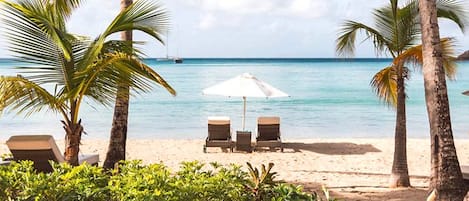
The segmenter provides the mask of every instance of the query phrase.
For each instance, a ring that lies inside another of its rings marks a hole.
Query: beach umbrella
[[[242,129],[245,130],[246,101],[246,97],[261,97],[265,98],[286,97],[289,95],[264,82],[258,79],[254,75],[247,73],[243,74],[235,77],[215,85],[207,88],[203,90],[203,95],[218,95],[232,97],[242,97],[244,102],[243,116],[242,121]]]
[[[469,90],[462,93],[463,94],[469,96]]]

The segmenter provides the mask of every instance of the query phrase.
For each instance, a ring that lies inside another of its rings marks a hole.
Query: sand
[[[127,146],[127,159],[141,159],[145,163],[155,163],[162,162],[173,170],[177,170],[181,161],[192,161],[197,160],[205,163],[216,162],[223,164],[235,163],[245,166],[247,161],[258,167],[262,164],[275,163],[273,170],[278,173],[277,178],[293,183],[303,185],[307,191],[318,191],[324,184],[330,191],[333,196],[342,200],[388,200],[392,201],[417,200],[425,200],[427,194],[428,178],[430,170],[430,164],[429,139],[408,139],[408,162],[412,188],[405,188],[391,189],[387,188],[393,157],[394,139],[314,139],[285,141],[285,153],[266,151],[250,153],[240,152],[231,153],[219,148],[208,148],[208,153],[203,153],[204,140],[139,140],[129,139]],[[84,140],[81,147],[82,153],[99,153],[101,162],[105,159],[108,140]],[[460,164],[469,164],[469,140],[456,140],[456,145]],[[7,148],[3,143],[0,147],[0,153],[8,153]],[[63,141],[57,141],[59,148],[63,148]]]

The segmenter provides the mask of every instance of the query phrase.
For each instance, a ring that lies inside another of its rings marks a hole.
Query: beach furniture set
[[[230,117],[218,116],[220,117],[208,117],[208,134],[203,147],[204,154],[207,152],[207,147],[218,147],[228,149],[232,152],[236,147],[236,151],[245,151],[250,152],[255,151],[260,148],[267,147],[273,150],[279,149],[283,153],[283,145],[281,140],[280,123],[280,117],[259,117],[257,120],[257,134],[255,143],[252,145],[251,138],[251,131],[236,131],[236,142],[232,138]]]
[[[268,147],[272,150],[279,148],[283,153],[283,145],[281,140],[280,125],[280,117],[259,117],[257,120],[257,137],[254,145],[251,143],[251,131],[237,131],[236,136],[236,141],[233,141],[231,133],[231,122],[229,117],[208,117],[208,134],[203,149],[205,153],[208,147],[217,147],[229,149],[232,153],[236,147],[236,151],[242,151],[251,152],[263,147]],[[34,167],[37,171],[44,172],[51,172],[53,169],[49,162],[52,161],[60,163],[65,162],[65,159],[61,153],[54,139],[51,135],[14,135],[9,138],[6,143],[13,157],[10,159],[16,161],[27,160],[34,161]],[[86,163],[97,166],[99,161],[99,154],[93,154],[87,155],[79,154],[79,164]],[[0,165],[8,165],[11,161],[0,161]]]

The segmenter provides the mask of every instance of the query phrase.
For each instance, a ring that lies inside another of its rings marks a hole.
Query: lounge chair
[[[463,179],[469,182],[469,166],[462,165],[460,166],[463,177]]]
[[[280,148],[281,152],[283,152],[283,145],[281,140],[280,125],[280,118],[278,117],[259,117],[257,121],[258,125],[257,130],[256,144],[254,149],[256,150],[259,147],[268,147],[272,149],[276,148]]]
[[[233,152],[234,143],[233,142],[231,136],[231,129],[230,118],[228,117],[209,117],[208,120],[208,136],[206,140],[205,144],[203,148],[204,153],[206,153],[207,146],[208,147],[215,147],[228,148]]]
[[[51,172],[53,167],[49,164],[49,160],[60,163],[65,162],[65,160],[58,148],[53,137],[49,135],[18,135],[16,136],[11,136],[6,143],[11,152],[13,156],[13,160],[17,161],[22,160],[30,160],[34,162],[34,166],[37,171],[46,172]],[[79,164],[86,162],[92,165],[97,165],[99,161],[99,154],[93,154],[91,155],[79,155]]]

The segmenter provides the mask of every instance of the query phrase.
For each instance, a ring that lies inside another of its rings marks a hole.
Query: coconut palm
[[[341,55],[353,54],[355,45],[356,34],[362,30],[366,35],[366,39],[372,40],[376,52],[388,54],[392,56],[393,62],[388,66],[379,71],[372,79],[371,84],[378,97],[388,104],[396,108],[395,143],[395,149],[390,183],[390,187],[406,186],[410,186],[407,164],[406,151],[406,123],[405,100],[406,96],[405,91],[405,80],[409,78],[409,61],[413,61],[415,67],[419,67],[422,61],[421,56],[421,46],[416,46],[420,38],[421,31],[419,22],[418,1],[413,0],[402,6],[398,6],[398,0],[390,0],[389,4],[379,9],[375,9],[373,13],[375,22],[375,26],[370,26],[354,21],[346,21],[341,29],[337,42],[336,51]],[[461,3],[457,1],[438,0],[437,4],[439,17],[448,19],[454,22],[463,30],[466,24],[465,17],[465,13]],[[451,39],[443,39],[445,49],[444,52],[446,75],[452,77],[455,71],[454,59],[452,59]]]
[[[65,25],[73,10],[82,3],[78,0],[19,0],[14,2],[0,0],[3,5],[2,10],[6,32],[10,45],[10,49],[19,61],[29,64],[21,67],[25,75],[0,76],[0,110],[14,111],[28,115],[43,110],[51,111],[62,115],[65,132],[65,160],[73,165],[77,165],[80,141],[83,130],[79,113],[81,104],[85,98],[106,106],[112,106],[120,82],[125,81],[130,88],[132,95],[147,92],[152,89],[155,84],[161,85],[172,94],[176,93],[165,80],[148,66],[144,64],[138,56],[140,52],[128,43],[121,41],[108,40],[109,36],[115,33],[128,30],[139,30],[161,41],[161,33],[152,24],[166,18],[160,18],[159,15],[165,15],[158,6],[150,2],[142,0],[137,2],[116,17],[103,33],[94,40],[68,32]],[[159,24],[163,30],[168,23],[164,20]],[[54,90],[48,90],[47,86],[53,85]]]
[[[431,148],[431,166],[430,189],[435,200],[462,200],[466,194],[467,189],[464,183],[456,152],[451,126],[450,113],[446,82],[444,73],[444,58],[441,57],[443,50],[442,44],[437,42],[440,40],[439,31],[437,20],[435,0],[421,0],[419,3],[422,30],[423,58],[423,69],[426,105],[430,124]]]
[[[125,160],[127,135],[128,120],[129,96],[129,88],[124,81],[118,89],[115,102],[114,109],[112,126],[110,134],[110,138],[107,152],[103,167],[107,169],[113,168],[116,163],[121,160]],[[133,41],[132,31],[126,31],[121,33],[121,39],[124,41]],[[128,7],[132,5],[133,1],[131,0],[120,0],[121,12],[125,11]]]

